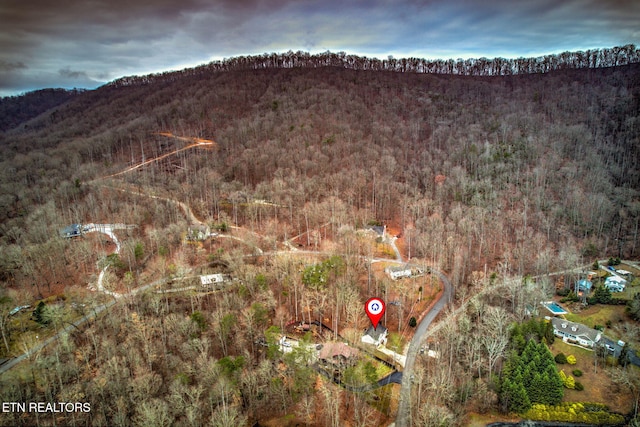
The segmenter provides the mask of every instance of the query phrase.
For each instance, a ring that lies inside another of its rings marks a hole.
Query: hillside
[[[33,91],[22,96],[8,97],[0,98],[0,132],[4,132],[13,128],[24,122],[34,118],[40,114],[49,110],[70,100],[81,91],[72,91],[61,89],[42,89],[44,90]]]
[[[513,250],[552,256],[571,246],[591,256],[607,253],[621,237],[623,253],[634,256],[638,217],[637,192],[640,182],[638,131],[638,65],[594,70],[570,70],[548,74],[485,78],[356,71],[336,68],[264,70],[217,73],[142,86],[104,87],[83,95],[20,128],[2,135],[3,243],[24,245],[38,240],[26,226],[35,212],[54,197],[60,219],[46,226],[54,230],[64,224],[109,216],[100,206],[86,207],[87,188],[83,183],[118,170],[126,164],[164,152],[172,142],[153,133],[166,132],[215,140],[220,148],[215,153],[185,152],[168,173],[158,174],[146,169],[125,179],[166,189],[174,184],[186,190],[179,196],[192,206],[206,205],[199,214],[206,218],[216,218],[219,203],[234,194],[302,208],[307,204],[318,206],[335,196],[344,206],[347,224],[379,219],[414,225],[416,255],[440,260],[452,269],[452,248],[434,248],[430,242],[447,240],[433,236],[452,233],[466,248],[461,272],[505,258],[514,262]],[[538,272],[534,260],[523,257],[513,263],[519,273]],[[26,230],[20,241],[8,233],[14,227]],[[436,185],[439,174],[447,179]]]
[[[3,325],[2,357],[20,355],[39,334],[50,334],[111,298],[118,302],[83,331],[70,331],[55,350],[29,359],[35,371],[21,371],[3,385],[3,401],[91,401],[91,414],[75,414],[72,422],[101,425],[166,424],[213,423],[283,425],[336,425],[348,418],[358,425],[386,424],[395,418],[397,390],[387,385],[358,399],[311,370],[304,340],[353,339],[368,325],[360,304],[375,293],[397,302],[385,320],[399,349],[412,338],[405,325],[442,292],[442,283],[428,275],[418,281],[393,282],[384,275],[384,261],[368,264],[371,258],[410,259],[446,273],[453,285],[458,306],[495,280],[576,268],[610,255],[637,260],[640,209],[640,65],[550,70],[546,73],[490,76],[419,73],[322,65],[312,66],[188,70],[163,76],[131,78],[68,98],[37,114],[15,117],[0,135],[0,272],[2,309],[44,301],[50,309],[38,325],[27,314]],[[461,419],[471,407],[499,408],[489,391],[491,374],[498,373],[507,354],[486,355],[479,346],[466,374],[447,373],[473,396],[488,396],[482,404],[452,399],[447,412]],[[503,322],[520,320],[525,306],[551,296],[553,284],[547,283],[526,294],[487,295],[487,308]],[[361,361],[340,379],[358,388],[371,383],[384,366]],[[235,278],[230,292],[201,287],[198,275],[225,274]],[[305,338],[290,326],[300,321],[325,323],[336,331],[328,335],[322,328]],[[62,239],[59,231],[70,224],[90,224],[92,232],[79,239]],[[380,223],[399,239],[365,238],[356,230]],[[276,332],[295,336],[302,344],[294,350],[282,350]],[[216,233],[201,243],[196,235],[207,226]],[[477,314],[467,332],[487,327]],[[131,289],[152,283],[151,292],[136,294]]]

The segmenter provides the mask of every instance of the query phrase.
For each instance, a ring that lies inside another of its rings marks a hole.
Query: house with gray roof
[[[59,231],[60,236],[64,238],[68,238],[79,237],[83,235],[83,230],[81,225],[79,224],[73,224],[71,225],[66,227],[60,230],[60,233]]]
[[[558,317],[550,318],[553,326],[554,335],[562,339],[564,342],[575,343],[585,347],[592,348],[600,339],[602,335],[600,331],[590,328],[585,325],[569,321]]]
[[[361,339],[362,343],[371,344],[377,347],[377,346],[386,344],[388,335],[388,329],[380,324],[378,324],[374,329],[372,325],[367,329]]]

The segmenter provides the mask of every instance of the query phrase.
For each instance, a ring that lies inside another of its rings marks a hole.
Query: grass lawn
[[[611,321],[611,323],[616,324],[625,319],[625,306],[613,305],[604,305],[599,304],[590,306],[578,313],[570,313],[565,315],[566,319],[575,322],[584,324],[592,329],[597,325],[606,326],[607,321]]]
[[[566,355],[574,355],[577,359],[576,365],[556,365],[559,370],[563,370],[567,376],[571,375],[578,381],[584,385],[584,390],[580,391],[564,389],[564,402],[592,402],[607,404],[611,410],[622,413],[628,413],[632,408],[633,404],[631,394],[626,390],[620,390],[615,386],[611,380],[607,370],[603,363],[599,361],[597,373],[594,368],[594,352],[589,350],[574,346],[564,343],[560,340],[556,339],[551,347],[551,351],[554,356],[560,352]],[[571,372],[577,369],[581,370],[584,374],[580,377],[575,377]]]
[[[640,284],[638,278],[632,282],[627,284],[624,291],[619,293],[612,293],[612,297],[617,298],[630,300],[634,297],[636,293],[640,292]]]
[[[407,342],[406,338],[399,334],[394,332],[390,332],[388,336],[387,347],[397,353],[402,353],[403,349]]]
[[[378,379],[381,379],[392,373],[394,370],[388,366],[374,359],[374,365],[376,369],[376,375]]]

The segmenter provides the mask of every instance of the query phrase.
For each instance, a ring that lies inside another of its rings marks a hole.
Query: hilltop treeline
[[[509,59],[499,57],[491,59],[485,58],[434,60],[413,57],[396,59],[390,56],[386,59],[369,58],[365,56],[349,55],[344,52],[327,52],[316,54],[301,51],[281,53],[268,53],[252,56],[240,56],[211,62],[204,65],[175,72],[167,72],[142,76],[131,76],[118,79],[108,84],[116,87],[173,80],[185,75],[197,75],[223,71],[268,69],[279,68],[300,68],[339,67],[355,70],[364,70],[475,76],[502,76],[523,74],[546,73],[557,70],[608,67],[631,64],[640,62],[640,53],[632,43],[619,47],[553,54],[536,57]]]

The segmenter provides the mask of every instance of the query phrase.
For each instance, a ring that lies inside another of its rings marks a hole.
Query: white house
[[[620,277],[616,276],[610,276],[605,279],[605,286],[609,284],[624,285],[622,286],[626,285],[626,280]]]
[[[370,326],[360,340],[364,343],[373,345],[377,347],[377,346],[386,344],[387,340],[388,333],[388,329],[382,325],[378,324],[376,328],[373,328],[373,326]]]
[[[551,320],[553,326],[554,334],[565,342],[576,343],[585,347],[591,348],[601,339],[601,332],[581,324],[572,322],[561,318],[553,317]]]
[[[221,274],[210,274],[208,275],[204,275],[200,276],[200,278],[202,286],[207,286],[215,284],[222,283],[225,281],[225,275]]]
[[[385,272],[392,280],[396,280],[400,278],[408,277],[412,277],[412,269],[407,266],[392,266],[385,268]]]
[[[612,292],[623,292],[625,288],[626,284],[626,280],[621,278],[617,276],[610,276],[606,278],[604,286]]]
[[[189,241],[202,241],[207,239],[211,234],[210,227],[205,225],[193,225],[188,228],[187,233],[186,239]]]

